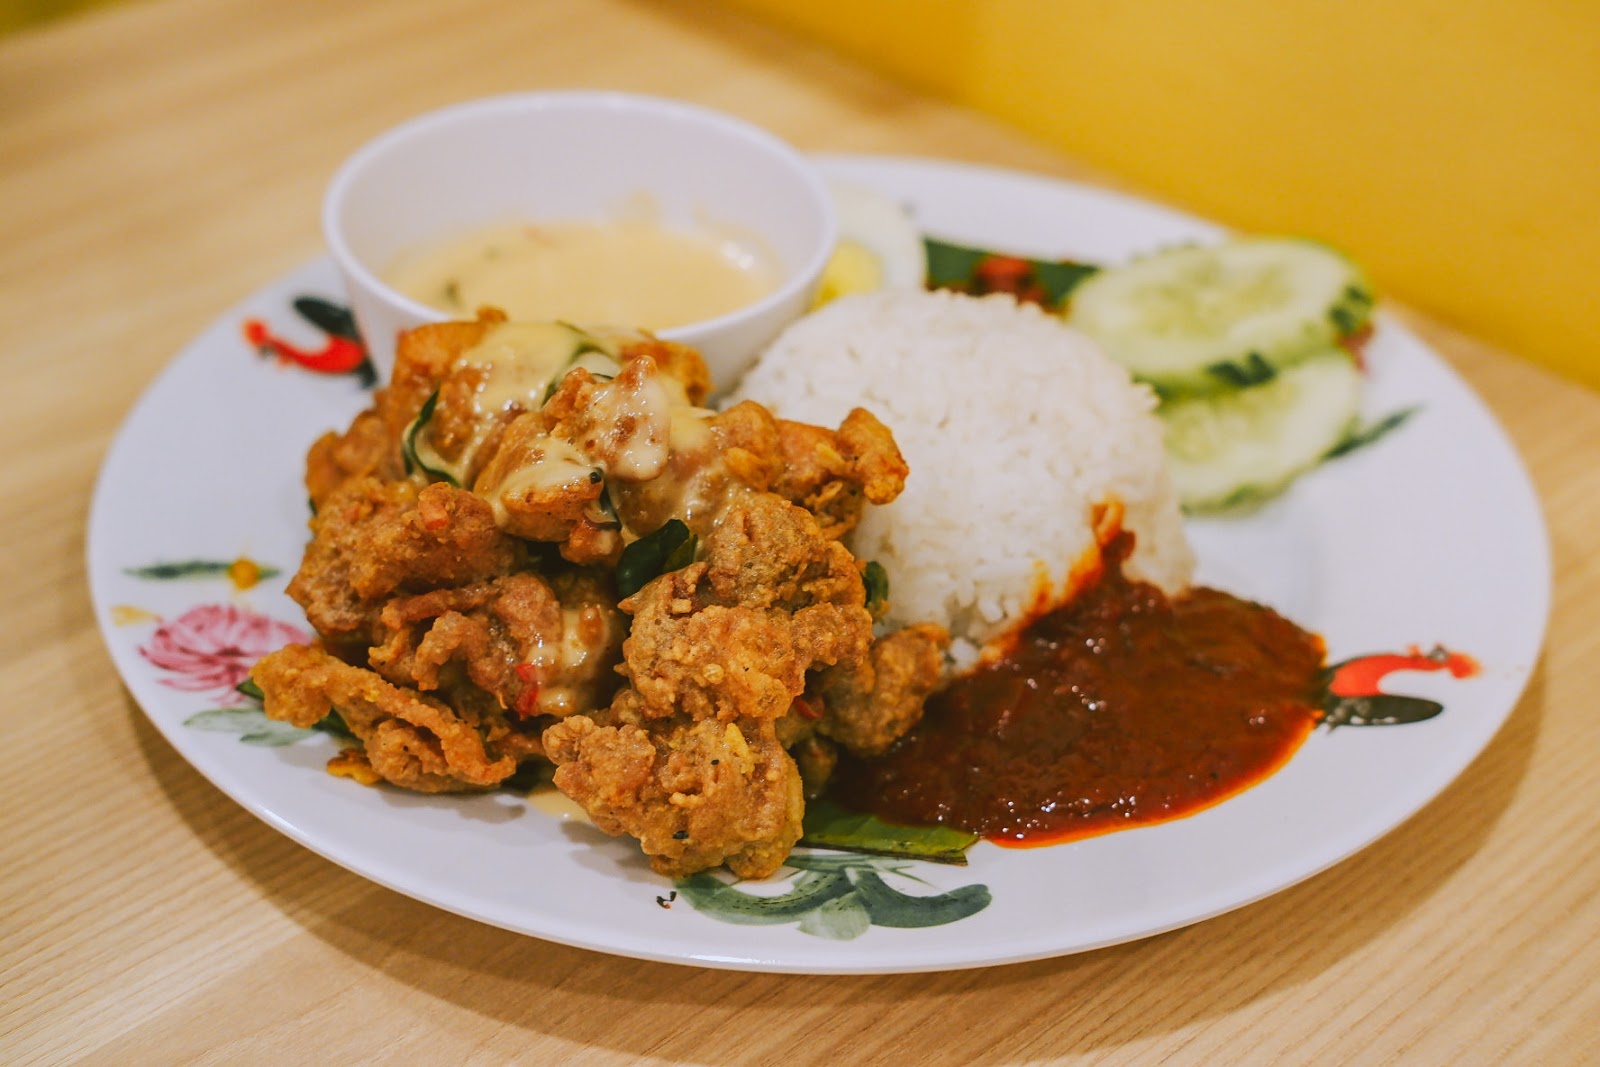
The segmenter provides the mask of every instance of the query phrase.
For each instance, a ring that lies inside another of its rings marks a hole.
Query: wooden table
[[[216,791],[167,745],[124,692],[97,632],[85,583],[84,530],[92,482],[112,434],[134,400],[179,347],[235,300],[319,253],[318,204],[326,178],[351,147],[403,117],[457,98],[535,87],[606,86],[678,95],[747,116],[807,149],[943,155],[1103,182],[1071,161],[975,115],[914,95],[740,17],[688,4],[374,0],[335,5],[298,0],[157,0],[129,4],[0,43],[0,350],[6,381],[0,646],[6,830],[0,845],[0,1063],[769,1063],[1262,1062],[1575,1063],[1600,1061],[1600,732],[1593,673],[1600,656],[1600,397],[1414,315],[1413,324],[1487,398],[1527,460],[1550,518],[1557,580],[1547,651],[1526,696],[1492,745],[1451,788],[1393,834],[1309,882],[1221,918],[1146,941],[1055,960],[986,970],[867,978],[756,976],[629,961],[507,934],[433,909],[359,878],[290,842]]]

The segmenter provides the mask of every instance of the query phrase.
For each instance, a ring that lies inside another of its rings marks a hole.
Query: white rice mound
[[[729,400],[754,399],[784,418],[834,426],[855,406],[865,407],[890,427],[911,469],[904,493],[888,506],[869,506],[849,545],[859,558],[882,562],[890,579],[890,626],[932,621],[950,628],[957,667],[971,662],[980,646],[1025,612],[1043,574],[1055,599],[1064,596],[1072,566],[1094,547],[1092,508],[1115,498],[1137,542],[1126,572],[1175,593],[1189,583],[1194,562],[1167,467],[1155,397],[1086,337],[1040,309],[1004,295],[973,297],[945,291],[887,290],[839,299],[791,325],[761,356]]]

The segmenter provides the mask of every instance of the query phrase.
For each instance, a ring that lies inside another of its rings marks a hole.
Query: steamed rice
[[[869,507],[850,543],[858,558],[882,562],[890,576],[890,624],[937,621],[951,628],[958,664],[1027,609],[1042,578],[1057,598],[1064,594],[1073,565],[1094,547],[1092,508],[1115,498],[1124,506],[1124,528],[1135,532],[1136,546],[1126,571],[1173,593],[1187,584],[1194,567],[1175,492],[1167,471],[1154,396],[1084,336],[1037,308],[1003,295],[972,297],[953,293],[900,290],[845,297],[796,322],[773,343],[739,385],[733,399],[755,399],[786,418],[835,426],[854,406],[866,407],[891,428],[912,470],[903,494],[889,506]]]

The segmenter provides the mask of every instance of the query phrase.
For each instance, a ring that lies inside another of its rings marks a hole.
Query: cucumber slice
[[[1161,251],[1089,277],[1072,293],[1068,317],[1073,325],[1095,338],[1111,357],[1166,396],[1258,385],[1286,367],[1361,330],[1371,318],[1373,296],[1361,270],[1347,258],[1322,244],[1293,237],[1238,238],[1216,246],[1188,246]]]
[[[1171,474],[1183,505],[1188,511],[1216,511],[1252,503],[1280,491],[1298,475],[1316,465],[1345,440],[1357,421],[1361,378],[1351,355],[1337,348],[1323,350],[1282,371],[1267,382],[1242,389],[1166,401],[1160,407]]]
[[[465,471],[452,465],[437,453],[422,432],[432,418],[438,399],[439,391],[436,387],[421,407],[418,415],[407,427],[402,436],[402,455],[405,471],[408,476],[418,469],[431,479],[445,481],[454,486],[460,487]]]

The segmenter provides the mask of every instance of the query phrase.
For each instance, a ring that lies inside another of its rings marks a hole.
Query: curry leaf
[[[663,526],[625,547],[619,560],[616,576],[620,597],[625,599],[637,592],[656,577],[687,565],[693,560],[696,547],[696,539],[685,523],[677,519],[669,519]]]
[[[961,865],[966,863],[965,850],[979,839],[977,834],[944,826],[916,827],[891,824],[870,815],[851,812],[829,801],[817,800],[808,803],[804,818],[801,845]]]
[[[865,607],[874,618],[880,617],[887,605],[889,593],[889,580],[886,569],[876,560],[865,563],[862,574],[866,597]]]
[[[320,720],[313,725],[311,729],[345,740],[357,740],[356,735],[351,731],[340,713],[336,710],[331,710]]]

